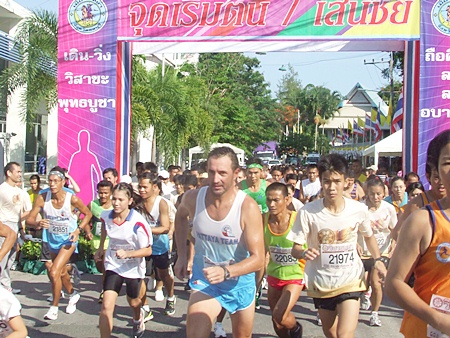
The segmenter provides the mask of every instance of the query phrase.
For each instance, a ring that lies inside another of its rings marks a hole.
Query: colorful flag
[[[403,115],[403,88],[402,88],[396,108],[394,115],[393,113],[391,128],[391,133],[393,133],[401,129],[402,129]]]
[[[376,123],[375,121],[375,142],[376,142],[380,141],[382,136],[381,123],[381,116],[380,111],[378,111]]]
[[[347,128],[351,133],[353,131],[353,127],[351,121],[350,120],[346,121],[348,122],[348,128]]]
[[[357,123],[359,127],[364,128],[365,126],[365,121],[364,121],[359,117],[358,116],[358,121]]]
[[[360,135],[360,136],[364,136],[364,129],[360,126],[358,124],[355,119],[353,122],[353,134]]]

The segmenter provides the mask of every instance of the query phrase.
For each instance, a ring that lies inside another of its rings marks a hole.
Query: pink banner
[[[68,169],[70,174],[81,188],[79,195],[85,204],[96,198],[96,183],[102,179],[102,170],[108,167],[115,167],[116,157],[116,66],[117,60],[116,51],[117,39],[116,20],[117,2],[112,0],[59,0],[59,11],[58,68],[58,161],[59,165]]]

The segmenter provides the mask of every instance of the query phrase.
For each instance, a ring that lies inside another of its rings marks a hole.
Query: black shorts
[[[43,241],[41,243],[41,250],[40,261],[47,262],[45,261],[50,261],[52,260],[51,257],[50,249],[48,243]]]
[[[160,255],[152,255],[145,258],[146,260],[146,275],[149,276],[153,274],[154,270],[154,268],[161,269],[161,270],[168,269],[171,264],[171,258],[169,255],[169,251],[165,253]]]
[[[363,258],[362,261],[366,272],[370,272],[374,266],[375,262],[376,261],[372,258]],[[382,261],[386,268],[387,270],[389,265],[390,260],[388,257],[383,256],[381,261]]]
[[[141,284],[143,279],[137,278],[126,278],[119,275],[115,272],[108,270],[105,272],[105,276],[103,284],[103,290],[105,291],[110,290],[114,291],[118,294],[120,293],[122,285],[125,281],[126,287],[126,293],[129,298],[135,299],[139,297]]]
[[[313,298],[314,304],[316,309],[323,309],[331,311],[335,311],[338,304],[342,303],[342,302],[350,299],[359,300],[363,293],[362,291],[358,291],[360,292],[356,292],[344,293],[340,295],[334,297],[328,298]]]

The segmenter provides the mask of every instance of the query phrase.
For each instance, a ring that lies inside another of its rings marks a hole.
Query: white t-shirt
[[[0,338],[5,338],[13,332],[9,324],[9,320],[20,315],[21,308],[21,304],[13,294],[1,286],[0,287]]]
[[[125,278],[144,278],[146,269],[145,264],[145,258],[136,258],[120,259],[116,257],[116,252],[121,249],[128,251],[136,250],[148,247],[154,243],[150,226],[143,216],[131,208],[129,215],[122,224],[116,224],[113,220],[113,211],[104,211],[101,215],[101,219],[105,226],[106,231],[109,238],[109,245],[105,255],[105,270],[109,270],[114,272]]]
[[[296,212],[298,212],[304,205],[301,201],[294,197],[292,199],[292,203]]]
[[[341,213],[334,214],[324,207],[323,198],[307,204],[300,210],[292,229],[286,238],[300,245],[307,243],[309,248],[315,248],[322,253],[313,261],[307,260],[305,268],[305,279],[308,295],[315,298],[330,298],[348,292],[362,291],[366,289],[363,264],[356,251],[358,232],[365,236],[372,236],[367,207],[362,203],[343,197],[346,205]]]
[[[397,222],[397,214],[394,206],[387,202],[382,200],[379,208],[375,211],[369,210],[370,223],[375,237],[377,240],[381,255],[387,255],[391,241],[391,230],[396,226]],[[371,255],[367,248],[366,244],[362,237],[358,237],[358,242],[363,249],[363,256],[367,257],[371,257]]]
[[[31,210],[31,202],[28,194],[24,191],[16,186],[12,186],[5,182],[0,185],[0,221],[7,225],[17,233],[18,229],[18,225],[20,218],[21,213],[23,208],[28,207],[30,208],[27,211]]]
[[[302,180],[303,194],[304,197],[305,195],[305,198],[309,196],[314,196],[318,194],[320,192],[321,188],[321,184],[319,179],[317,177],[316,180],[313,182],[312,182],[308,179]]]

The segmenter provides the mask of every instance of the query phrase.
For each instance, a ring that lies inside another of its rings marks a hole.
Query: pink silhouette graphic
[[[78,184],[81,190],[77,195],[86,205],[95,198],[97,184],[102,178],[102,171],[97,157],[94,153],[90,151],[90,133],[86,130],[81,130],[78,134],[78,151],[72,154],[69,164],[68,172]]]

